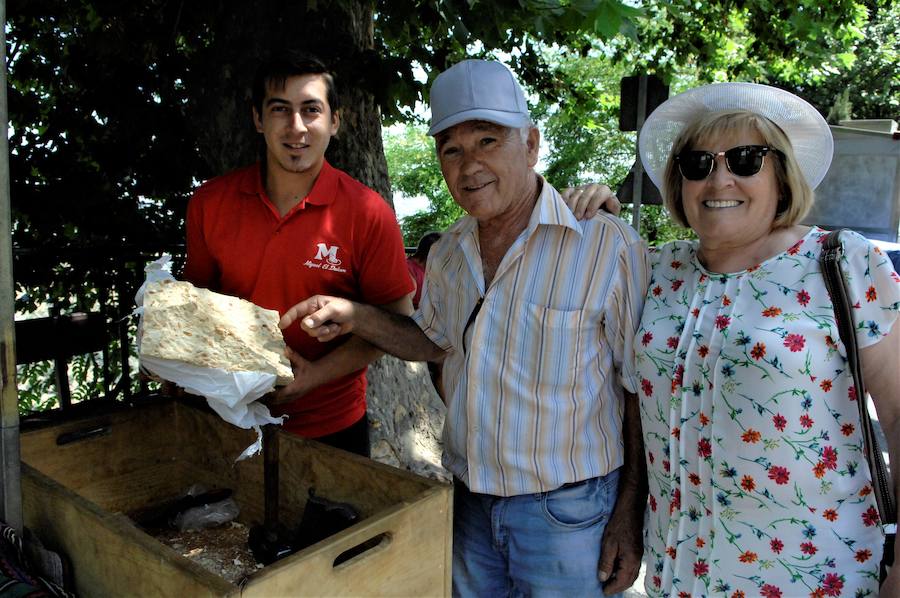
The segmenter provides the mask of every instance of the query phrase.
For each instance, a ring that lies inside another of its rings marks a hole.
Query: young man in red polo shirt
[[[302,299],[315,294],[346,296],[408,315],[412,313],[410,294],[414,289],[406,267],[402,238],[392,208],[375,192],[327,163],[323,154],[340,126],[339,105],[332,76],[319,60],[309,55],[285,52],[261,65],[253,82],[253,120],[267,147],[262,161],[208,181],[196,191],[188,206],[186,279],[199,286],[243,298],[281,313]],[[276,414],[288,414],[285,429],[368,457],[369,451],[365,396],[365,367],[381,353],[355,336],[345,342],[319,343],[300,330],[299,324],[284,331],[295,376],[294,382],[280,390],[272,402]]]

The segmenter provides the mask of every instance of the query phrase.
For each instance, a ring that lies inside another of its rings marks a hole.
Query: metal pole
[[[16,529],[20,536],[23,530],[20,469],[19,425],[15,362],[14,287],[12,272],[12,257],[11,220],[7,129],[8,119],[5,27],[6,5],[5,0],[0,0],[0,63],[0,119],[4,133],[0,137],[0,472],[2,476],[0,487],[0,518]]]
[[[642,200],[642,195],[644,171],[639,152],[637,142],[635,145],[636,157],[633,181],[632,202],[633,207],[632,222],[632,226],[636,231],[640,232],[640,211]],[[646,116],[647,98],[648,76],[644,74],[639,76],[638,81],[638,96],[636,120],[636,127],[637,135],[639,135]]]

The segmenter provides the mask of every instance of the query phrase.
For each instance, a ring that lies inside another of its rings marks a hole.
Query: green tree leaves
[[[432,140],[426,134],[426,128],[417,126],[395,126],[384,134],[385,155],[393,191],[410,197],[423,196],[428,199],[429,208],[423,212],[404,218],[401,222],[405,245],[414,247],[424,234],[433,230],[443,231],[463,214],[462,210],[453,200],[444,182],[437,159]]]

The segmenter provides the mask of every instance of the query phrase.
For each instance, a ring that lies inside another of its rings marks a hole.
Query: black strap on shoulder
[[[836,322],[841,340],[847,353],[848,366],[853,376],[866,456],[872,476],[876,500],[882,523],[895,523],[897,519],[893,485],[878,442],[871,419],[867,410],[867,397],[860,363],[853,315],[845,277],[839,263],[843,255],[843,249],[840,239],[841,229],[831,232],[825,237],[820,262],[825,283],[833,304]]]

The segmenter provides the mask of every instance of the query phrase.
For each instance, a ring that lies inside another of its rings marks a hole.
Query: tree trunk
[[[385,354],[369,368],[367,397],[372,458],[380,462],[406,469],[423,476],[450,482],[451,476],[441,465],[442,433],[446,409],[433,387],[426,364],[421,362],[406,362]]]
[[[340,132],[333,140],[326,155],[330,162],[379,192],[393,206],[381,138],[380,112],[375,100],[372,72],[378,72],[374,50],[374,12],[371,3],[352,1],[315,3],[280,0],[270,0],[264,2],[210,3],[212,41],[193,64],[215,65],[193,75],[192,79],[199,88],[193,93],[197,101],[187,109],[196,115],[191,119],[200,148],[213,174],[217,175],[256,160],[263,148],[261,138],[252,125],[250,97],[250,87],[257,64],[274,49],[289,48],[304,50],[320,57],[334,72],[342,104]]]

